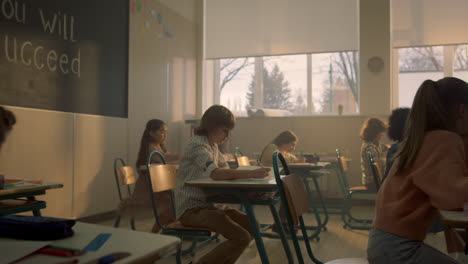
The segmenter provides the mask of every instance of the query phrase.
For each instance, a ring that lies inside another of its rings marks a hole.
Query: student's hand
[[[268,173],[271,169],[269,168],[258,168],[260,169],[251,170],[250,177],[253,178],[264,178],[268,176],[270,174]]]
[[[306,158],[304,157],[300,157],[302,158],[298,158],[296,162],[297,163],[305,163],[306,162]]]

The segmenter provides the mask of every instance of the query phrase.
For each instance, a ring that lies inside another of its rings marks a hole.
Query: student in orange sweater
[[[428,80],[424,81],[417,91],[408,120],[404,141],[386,180],[378,193],[376,205],[375,227],[370,233],[367,252],[369,264],[400,263],[459,263],[451,257],[423,243],[428,229],[436,217],[438,209],[449,210],[463,207],[464,203],[468,203],[468,173],[465,163],[464,145],[461,136],[468,134],[468,83],[456,78],[448,77],[437,81]]]

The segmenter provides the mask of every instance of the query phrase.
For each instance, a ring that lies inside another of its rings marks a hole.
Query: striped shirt
[[[220,152],[217,144],[210,144],[207,137],[195,135],[191,139],[188,144],[183,155],[178,168],[175,192],[175,200],[176,218],[179,219],[184,213],[188,209],[203,207],[214,207],[214,204],[206,201],[206,195],[201,188],[185,186],[185,182],[196,179],[209,178],[213,170],[217,168],[222,168],[226,166],[226,163],[223,156]]]
[[[383,144],[377,144],[370,142],[364,141],[361,146],[361,166],[362,176],[361,181],[362,185],[370,185],[375,184],[374,181],[372,172],[369,161],[367,152],[370,151],[373,157],[374,161],[380,162],[381,158],[385,157],[385,152],[387,151],[387,147]]]

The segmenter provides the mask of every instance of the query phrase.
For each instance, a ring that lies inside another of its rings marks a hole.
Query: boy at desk
[[[228,108],[220,105],[213,105],[203,115],[200,126],[186,148],[179,165],[175,193],[176,215],[182,224],[186,226],[207,228],[224,236],[227,240],[219,244],[210,252],[199,259],[196,263],[234,263],[239,257],[252,240],[251,229],[246,215],[239,211],[228,207],[218,208],[206,200],[205,194],[201,188],[185,186],[185,182],[202,178],[210,178],[214,180],[232,180],[244,178],[263,178],[268,176],[269,169],[241,170],[229,169],[217,146],[227,140],[230,132],[235,127],[235,118]]]

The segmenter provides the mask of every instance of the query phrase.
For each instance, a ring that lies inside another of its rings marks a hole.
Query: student
[[[137,218],[145,218],[154,217],[152,213],[152,207],[149,195],[149,189],[147,181],[148,172],[141,167],[146,165],[148,156],[152,151],[157,150],[163,154],[168,162],[177,162],[178,158],[178,154],[170,154],[166,147],[167,131],[168,131],[167,126],[164,122],[158,119],[153,119],[148,121],[142,136],[136,166],[140,176],[137,180],[133,194],[129,199],[123,201],[119,207],[121,214],[129,214]],[[161,224],[166,224],[175,220],[174,213],[170,205],[171,204],[169,191],[154,193],[154,198],[156,202],[159,217]],[[152,163],[161,163],[159,156],[153,156]],[[155,233],[159,231],[159,226],[155,223],[151,231]]]
[[[282,153],[287,163],[305,162],[305,158],[298,158],[290,152],[294,151],[296,146],[298,142],[298,138],[295,133],[289,130],[287,130],[280,133],[269,145],[265,147],[259,159],[262,165],[267,166],[272,166],[273,164],[272,157],[274,152],[279,151]]]
[[[16,123],[16,118],[14,114],[9,110],[1,106],[0,107],[0,119],[1,117],[0,124],[0,146],[2,146],[13,127]]]
[[[458,208],[463,208],[464,203],[468,203],[468,172],[465,165],[463,142],[461,136],[468,134],[468,83],[456,78],[448,77],[437,81],[427,80],[422,83],[417,92],[409,115],[404,138],[394,164],[391,169],[377,196],[376,206],[375,227],[370,233],[367,252],[369,264],[402,263],[459,263],[441,252],[427,245],[423,241],[430,226],[434,221],[438,210],[452,210]]]
[[[167,125],[161,120],[157,119],[152,119],[147,122],[145,130],[141,139],[140,147],[136,164],[137,169],[146,164],[148,156],[152,151],[158,151],[162,153],[168,163],[177,163],[179,159],[179,155],[170,153],[167,148],[166,144],[168,129]],[[152,162],[155,163],[161,163],[162,161],[156,156],[154,156]]]
[[[374,160],[380,163],[383,169],[384,165],[383,159],[387,148],[381,141],[386,131],[386,126],[383,121],[377,118],[370,118],[366,120],[361,129],[360,137],[363,141],[361,147],[361,155],[362,185],[365,185],[368,190],[376,190],[376,188],[369,163],[368,154],[369,150],[372,154]]]
[[[269,169],[243,170],[237,170],[229,169],[223,157],[218,148],[218,144],[221,144],[227,140],[230,132],[235,127],[235,119],[232,113],[222,105],[213,105],[205,112],[201,120],[201,124],[187,146],[180,162],[177,178],[175,193],[177,219],[186,226],[207,228],[224,236],[227,240],[219,244],[211,251],[202,257],[197,263],[234,263],[251,241],[252,237],[247,217],[244,213],[228,207],[220,208],[206,201],[205,193],[199,188],[186,186],[185,182],[195,179],[208,178],[215,180],[230,180],[242,178],[263,178],[267,176]]]
[[[394,161],[394,157],[397,151],[398,147],[402,141],[405,127],[405,124],[411,108],[398,108],[393,110],[391,115],[389,118],[388,137],[396,143],[392,144],[387,153],[385,172],[382,181],[384,181],[387,176],[389,171],[392,166]]]

